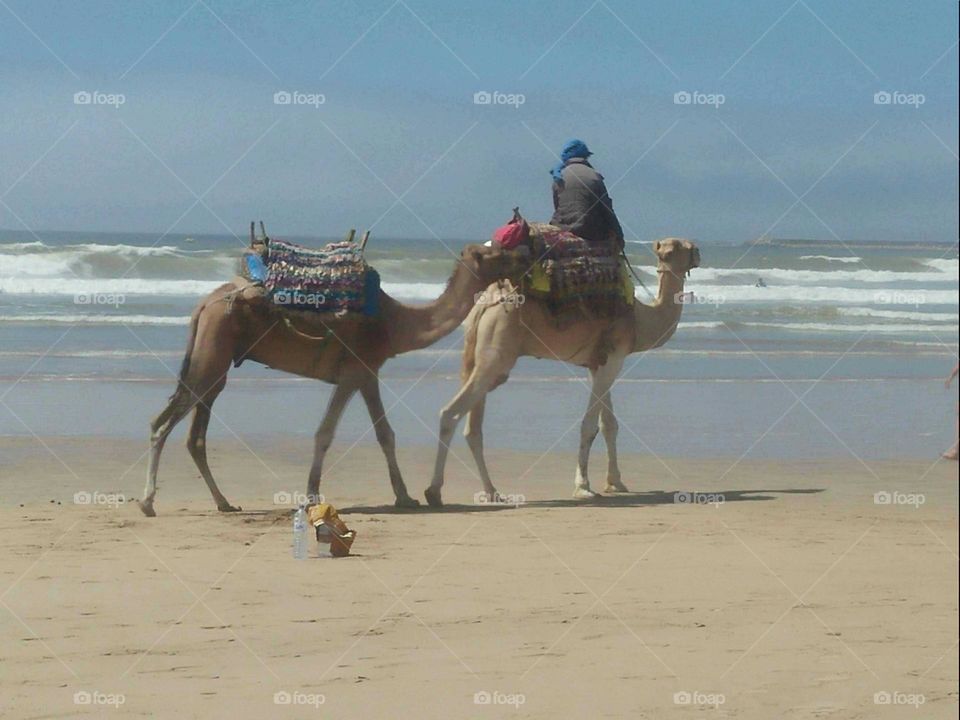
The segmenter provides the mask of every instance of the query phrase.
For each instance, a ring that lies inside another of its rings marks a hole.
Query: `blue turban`
[[[551,173],[555,181],[560,182],[562,179],[562,171],[565,166],[566,162],[572,158],[587,158],[592,154],[589,150],[584,142],[578,139],[571,139],[566,142],[563,147],[560,154],[560,161],[551,169]]]

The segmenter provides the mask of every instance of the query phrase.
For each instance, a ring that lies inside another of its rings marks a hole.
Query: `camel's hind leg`
[[[155,516],[153,504],[157,488],[157,475],[160,456],[167,438],[169,434],[178,422],[186,416],[196,403],[196,397],[181,383],[165,408],[151,423],[150,447],[149,456],[148,475],[143,498],[139,504],[143,513],[149,517]]]
[[[202,403],[197,404],[192,421],[187,440],[187,448],[209,489],[219,511],[224,512],[237,512],[243,508],[232,506],[219,489],[213,477],[207,460],[206,445],[206,434],[211,415],[211,406],[216,396],[224,384],[221,384],[212,397],[208,396]]]
[[[464,433],[465,438],[478,468],[486,497],[488,501],[496,501],[497,492],[490,479],[483,452],[483,435],[482,428],[485,410],[486,397],[482,396],[476,403],[467,415]]]
[[[169,434],[177,423],[202,401],[207,400],[206,419],[201,412],[195,419],[188,446],[209,485],[212,481],[209,472],[203,452],[203,466],[199,460],[200,454],[190,445],[197,439],[204,442],[210,404],[224,386],[236,344],[236,336],[227,306],[216,299],[222,288],[209,297],[193,313],[187,350],[178,380],[177,388],[167,406],[151,424],[151,443],[147,482],[140,508],[148,516],[155,516],[153,505],[157,489],[157,475],[160,455]]]
[[[590,450],[599,430],[599,420],[604,399],[608,394],[622,366],[623,357],[611,356],[606,364],[591,373],[593,382],[591,390],[590,402],[581,423],[578,462],[575,479],[574,498],[587,499],[596,497],[596,493],[591,490],[588,475],[588,466]]]
[[[622,493],[630,491],[622,484],[621,475],[618,464],[617,449],[617,438],[619,426],[613,410],[612,401],[610,391],[607,391],[602,400],[600,416],[600,427],[607,449],[608,460],[607,483],[605,493]]]

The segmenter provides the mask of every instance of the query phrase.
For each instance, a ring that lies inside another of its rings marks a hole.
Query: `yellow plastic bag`
[[[335,557],[348,556],[357,532],[349,530],[345,524],[340,518],[335,508],[327,503],[319,503],[308,508],[308,516],[316,531],[317,541],[323,543],[330,542],[330,554]]]
[[[532,267],[531,290],[536,292],[549,293],[551,289],[551,285],[550,280],[543,268],[541,262],[535,262]]]

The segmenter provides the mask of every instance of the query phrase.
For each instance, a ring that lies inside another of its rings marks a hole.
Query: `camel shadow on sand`
[[[517,504],[466,504],[450,503],[438,508],[423,506],[416,509],[398,508],[391,505],[366,505],[350,506],[339,509],[340,514],[361,514],[460,513],[496,512],[529,508],[568,508],[579,507],[614,508],[665,505],[710,505],[719,503],[769,501],[776,500],[778,495],[801,495],[823,493],[825,488],[794,488],[782,489],[729,490],[696,493],[697,502],[693,502],[692,493],[677,490],[669,491],[650,491],[603,495],[588,500],[574,499],[535,500]],[[681,500],[679,496],[686,496],[686,501]]]
[[[708,493],[697,492],[698,502],[693,502],[689,492],[661,490],[602,495],[590,500],[572,499],[531,500],[519,504],[483,503],[474,504],[452,503],[436,508],[423,504],[417,508],[398,508],[391,504],[375,505],[348,505],[337,509],[341,515],[419,515],[453,513],[475,513],[498,512],[531,508],[571,508],[582,507],[607,508],[640,507],[662,505],[713,505],[722,496],[722,504],[737,502],[754,502],[777,500],[779,495],[805,495],[825,492],[825,488],[726,490]],[[170,512],[181,517],[207,517],[211,515],[235,518],[244,524],[274,524],[288,521],[295,508],[254,508],[226,514],[181,507]],[[685,501],[678,499],[682,495],[688,496]]]

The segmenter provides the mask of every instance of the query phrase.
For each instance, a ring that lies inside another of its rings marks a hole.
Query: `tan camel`
[[[459,420],[468,413],[464,434],[477,465],[487,499],[494,502],[497,492],[490,479],[483,455],[482,426],[486,394],[506,381],[510,371],[520,356],[554,359],[589,368],[592,376],[591,399],[581,424],[578,466],[576,471],[574,497],[583,499],[596,497],[588,481],[588,462],[590,449],[600,427],[603,432],[608,452],[607,492],[627,492],[621,480],[616,451],[617,423],[609,394],[627,355],[661,346],[674,334],[683,308],[682,294],[686,273],[699,265],[699,250],[691,241],[671,238],[653,243],[658,260],[659,286],[657,297],[650,306],[635,302],[632,310],[608,323],[586,318],[563,330],[557,329],[544,304],[529,296],[524,303],[512,302],[511,289],[488,288],[486,294],[496,294],[492,302],[477,306],[467,321],[461,389],[441,413],[438,453],[431,485],[424,493],[430,506],[440,506],[445,464],[450,442]]]
[[[397,506],[410,508],[420,504],[409,496],[396,461],[394,433],[387,420],[380,394],[378,372],[388,358],[431,345],[457,328],[475,305],[475,295],[497,279],[517,278],[530,266],[527,254],[470,244],[463,251],[442,295],[432,303],[417,307],[403,305],[380,291],[380,314],[375,318],[310,321],[309,332],[301,320],[283,320],[263,299],[245,298],[240,280],[223,285],[204,299],[192,314],[187,350],[181,368],[178,386],[164,410],[151,422],[151,443],[147,481],[140,507],[147,516],[154,516],[158,463],[165,442],[173,427],[193,409],[194,413],[186,445],[221,512],[236,511],[216,486],[206,457],[206,433],[213,403],[224,386],[231,363],[252,360],[282,371],[335,384],[325,415],[315,436],[314,456],[307,484],[307,497],[318,497],[324,455],[331,444],[338,421],[350,399],[358,389],[366,404],[379,443],[385,455]]]

